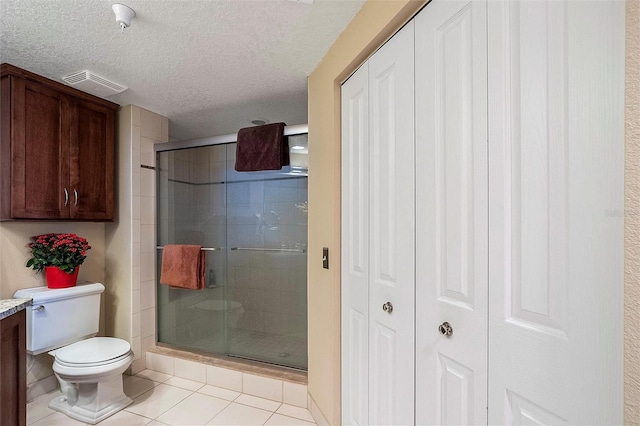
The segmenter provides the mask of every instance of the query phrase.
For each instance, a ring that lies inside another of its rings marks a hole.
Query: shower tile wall
[[[144,369],[146,348],[156,345],[155,317],[155,238],[155,171],[141,166],[155,166],[154,144],[168,141],[168,119],[133,105],[129,105],[122,108],[119,114],[118,161],[118,220],[108,225],[106,230],[108,254],[106,262],[108,293],[108,332],[130,341],[134,354],[134,361],[131,368],[134,374]]]

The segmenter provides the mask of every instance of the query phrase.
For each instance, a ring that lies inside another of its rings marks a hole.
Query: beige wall
[[[625,424],[640,424],[640,0],[627,1],[626,46],[626,133],[625,178],[625,341]]]
[[[19,289],[28,288],[46,285],[43,273],[38,273],[24,266],[30,257],[30,251],[27,246],[31,236],[47,233],[75,233],[87,239],[92,248],[88,251],[88,255],[80,270],[78,279],[105,283],[105,256],[104,223],[68,222],[9,222],[0,222],[0,299],[12,298],[14,293]],[[27,379],[28,386],[32,386],[36,382],[47,378],[53,375],[52,367],[53,359],[49,354],[40,354],[28,372]],[[100,331],[104,330],[104,310],[102,310]],[[55,381],[47,383],[42,392],[51,391],[46,386],[56,385]]]
[[[383,1],[369,0],[328,52],[309,78],[309,142],[310,146],[309,209],[309,393],[326,419],[333,424],[340,423],[340,146],[340,83],[347,77],[392,34],[422,7],[425,1]],[[626,248],[625,395],[626,406],[625,419],[626,424],[640,424],[640,262],[640,181],[639,78],[640,1],[632,0],[627,2],[627,143],[626,206],[628,213],[626,223]],[[331,270],[323,270],[321,266],[321,251],[323,246],[330,247]]]
[[[311,397],[327,421],[332,424],[340,424],[340,84],[369,56],[420,9],[427,1],[368,1],[331,48],[309,78],[309,169],[309,263],[308,267],[309,379],[308,388]],[[322,269],[322,246],[330,249],[330,270]]]

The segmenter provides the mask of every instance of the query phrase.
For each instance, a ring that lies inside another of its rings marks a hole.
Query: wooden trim
[[[16,78],[12,76],[11,81],[12,104],[11,105],[11,136],[10,141],[11,183],[11,216],[15,215],[19,216],[24,214],[26,201],[25,196],[26,191],[25,174],[25,159],[26,155],[25,148],[26,144],[25,141],[26,137],[24,124],[26,120],[25,113],[25,93],[26,89],[25,80],[20,78]]]
[[[0,115],[1,119],[0,126],[0,219],[7,219],[11,218],[11,114],[11,76],[3,76],[0,80],[0,110],[6,112]]]
[[[0,66],[0,76],[11,75],[20,77],[36,81],[40,83],[45,84],[56,90],[78,98],[102,105],[115,111],[119,109],[120,105],[87,93],[55,81],[28,71],[7,63],[2,63]]]

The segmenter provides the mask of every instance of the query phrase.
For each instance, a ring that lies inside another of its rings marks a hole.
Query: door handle
[[[393,305],[390,303],[392,302],[385,302],[382,307],[383,311],[388,312],[386,313],[391,314],[393,310]]]
[[[68,204],[69,198],[69,194],[67,188],[64,188],[64,206],[66,207]]]
[[[439,333],[447,337],[449,337],[452,335],[453,331],[452,327],[451,326],[448,322],[445,321],[438,327]]]
[[[75,199],[74,203],[74,207],[77,207],[78,203],[78,193],[76,189],[73,190]]]

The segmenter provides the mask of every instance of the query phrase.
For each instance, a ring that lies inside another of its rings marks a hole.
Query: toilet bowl
[[[103,420],[132,403],[131,399],[123,393],[122,375],[132,362],[133,356],[129,343],[121,339],[102,337],[95,337],[80,341],[51,352],[54,357],[53,370],[59,382],[63,395],[54,399],[49,403],[49,407],[83,422],[94,424]]]
[[[132,363],[134,356],[128,341],[110,337],[94,337],[98,330],[100,303],[100,297],[105,288],[101,283],[85,283],[72,288],[54,289],[39,287],[20,290],[13,295],[17,298],[31,298],[34,305],[27,308],[27,351],[31,356],[46,352],[54,357],[53,370],[60,384],[60,389],[63,395],[55,398],[49,403],[49,407],[85,423],[96,424],[132,403],[131,399],[124,394],[122,375]]]

